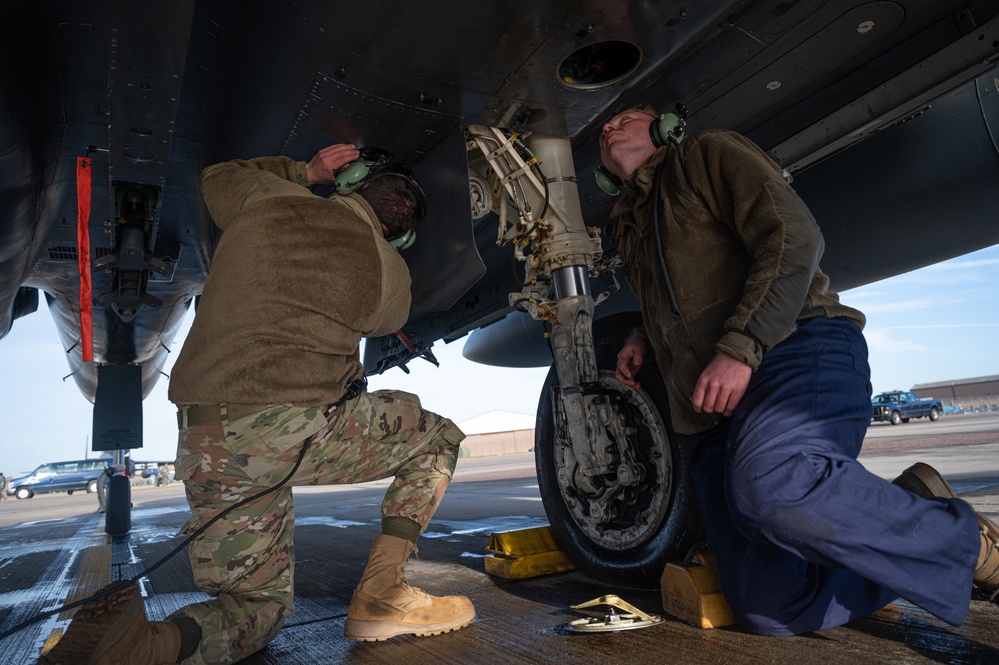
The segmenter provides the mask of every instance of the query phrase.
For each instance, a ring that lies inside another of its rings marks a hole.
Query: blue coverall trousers
[[[765,354],[734,414],[712,429],[688,438],[693,480],[717,562],[725,595],[736,617],[746,629],[758,634],[789,635],[830,628],[867,615],[901,596],[954,625],[960,624],[967,613],[979,548],[978,525],[973,510],[961,500],[922,499],[868,472],[857,460],[871,416],[871,391],[867,347],[860,329],[846,318],[818,318],[805,321],[790,337]]]

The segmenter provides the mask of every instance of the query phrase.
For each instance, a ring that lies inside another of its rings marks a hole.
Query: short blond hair
[[[636,111],[644,113],[650,115],[655,118],[659,118],[660,114],[653,106],[647,104],[640,107],[637,106],[632,108],[627,109],[622,112],[632,111]]]

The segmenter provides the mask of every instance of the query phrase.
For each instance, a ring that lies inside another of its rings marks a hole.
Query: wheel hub
[[[656,534],[668,511],[672,488],[672,463],[667,431],[654,404],[644,391],[633,389],[619,382],[612,372],[600,372],[601,414],[600,422],[605,427],[609,451],[614,459],[611,473],[588,477],[581,473],[572,448],[565,435],[564,416],[560,408],[555,450],[560,490],[573,520],[584,533],[598,545],[613,550],[627,550],[646,542]]]

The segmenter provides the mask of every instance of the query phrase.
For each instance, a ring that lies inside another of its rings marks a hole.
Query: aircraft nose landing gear
[[[470,126],[469,146],[480,150],[493,173],[484,179],[494,184],[491,205],[499,217],[498,244],[513,244],[514,256],[527,264],[522,291],[509,294],[510,305],[528,312],[533,318],[551,323],[550,346],[555,361],[539,402],[535,450],[540,490],[555,538],[578,567],[597,578],[655,587],[667,562],[684,555],[700,532],[700,522],[687,476],[685,456],[668,429],[668,400],[656,367],[646,371],[642,390],[632,390],[614,378],[615,357],[624,339],[597,335],[596,328],[615,317],[593,323],[595,307],[617,287],[618,256],[604,254],[600,230],[584,226],[568,137],[510,133],[494,127]],[[595,297],[591,290],[591,278],[599,278],[609,289]],[[509,212],[517,213],[512,224],[508,221]]]

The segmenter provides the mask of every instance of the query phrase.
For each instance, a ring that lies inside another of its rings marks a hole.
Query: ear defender
[[[334,190],[339,194],[344,195],[352,193],[360,187],[368,177],[370,172],[367,163],[361,160],[357,160],[349,164],[338,173],[334,181]]]
[[[615,196],[619,195],[623,183],[617,176],[610,172],[603,166],[599,166],[594,171],[594,176],[598,187],[610,196]]]
[[[334,180],[333,186],[335,193],[343,195],[350,194],[362,188],[370,176],[374,175],[373,170],[380,165],[388,163],[392,158],[392,154],[380,148],[372,147],[364,147],[359,149],[359,159],[342,168]]]
[[[649,129],[650,137],[655,147],[659,148],[671,143],[677,146],[684,137],[685,121],[685,114],[670,112],[665,112],[650,124]]]
[[[402,251],[409,248],[415,243],[416,235],[415,229],[410,229],[401,236],[397,238],[389,240],[389,244],[398,251]]]
[[[424,219],[427,209],[426,197],[423,190],[409,168],[401,164],[390,162],[392,154],[380,148],[360,148],[360,158],[344,167],[336,176],[333,183],[333,190],[337,195],[360,194],[374,181],[380,178],[391,176],[402,178],[412,195],[415,205],[415,213],[417,220]],[[415,243],[416,234],[413,228],[397,236],[386,239],[392,247],[399,251],[407,249]]]

